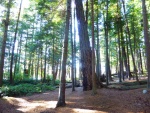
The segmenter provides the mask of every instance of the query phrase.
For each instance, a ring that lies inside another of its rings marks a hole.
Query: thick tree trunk
[[[65,91],[66,77],[66,66],[67,58],[68,44],[69,29],[69,23],[71,11],[71,0],[67,0],[67,12],[66,19],[65,34],[64,43],[62,60],[62,64],[61,69],[62,67],[61,75],[61,79],[59,91],[59,96],[58,101],[56,107],[63,106],[65,106],[66,105],[65,100]]]
[[[88,35],[87,26],[84,15],[83,6],[82,1],[80,0],[75,0],[76,7],[76,11],[78,23],[78,29],[80,41],[80,45],[81,59],[82,68],[83,80],[83,90],[88,90],[92,89],[92,78],[91,80],[92,76],[91,76],[92,74],[92,65],[91,65],[92,63],[91,58],[92,60],[91,51],[90,44]]]

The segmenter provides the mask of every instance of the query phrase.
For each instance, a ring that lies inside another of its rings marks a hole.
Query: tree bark
[[[82,1],[80,0],[75,0],[76,7],[76,11],[78,23],[78,28],[80,43],[81,60],[82,67],[80,68],[82,68],[83,80],[83,89],[84,91],[89,90],[93,89],[92,88],[92,81],[91,77],[92,73],[92,65],[91,65],[92,63],[91,58],[92,60],[91,51],[90,44],[88,35],[87,26],[84,15],[83,6]]]
[[[100,82],[101,82],[101,61],[100,52],[100,48],[99,35],[99,17],[98,4],[98,0],[97,1],[97,53],[96,51],[97,55],[97,61],[96,70],[97,76]]]
[[[106,85],[109,85],[109,80],[111,80],[111,75],[110,68],[110,64],[108,51],[109,47],[108,49],[108,28],[109,30],[108,26],[109,28],[108,23],[108,9],[109,1],[107,0],[106,3],[106,20],[103,20],[106,22],[104,22],[105,36],[106,52],[106,64],[105,68],[106,74]]]
[[[133,50],[131,44],[131,39],[130,32],[128,24],[127,15],[126,17],[125,7],[124,0],[122,0],[123,8],[125,21],[126,23],[126,27],[128,38],[130,50],[133,63],[135,75],[136,75],[136,81],[139,82],[139,80],[137,74],[137,70],[134,57],[133,52]]]
[[[4,33],[2,41],[1,55],[0,58],[1,56],[0,61],[0,88],[2,86],[3,82],[2,83],[3,79],[3,75],[4,69],[3,71],[4,65],[5,51],[6,45],[7,35],[9,23],[10,11],[12,0],[9,0],[7,10],[6,20],[3,21],[4,25]]]
[[[95,95],[97,93],[96,88],[96,81],[95,68],[95,43],[94,30],[94,5],[93,0],[91,0],[91,15],[92,29],[92,94]]]
[[[63,49],[62,64],[61,69],[62,67],[61,76],[61,80],[59,90],[59,96],[58,101],[56,107],[63,106],[65,106],[66,105],[65,100],[65,91],[66,77],[66,66],[67,58],[68,44],[69,29],[69,23],[71,11],[71,0],[67,0],[67,13],[66,18],[65,33],[64,43],[63,47],[64,45]]]
[[[71,71],[72,85],[72,91],[75,91],[74,76],[74,48],[73,41],[72,28],[72,15],[71,17],[70,21],[71,19],[70,24],[70,31],[71,45],[71,61],[72,59],[71,67]]]
[[[149,90],[150,88],[150,38],[148,32],[148,22],[147,13],[146,9],[145,0],[142,0],[142,8],[143,18],[144,32],[145,46],[146,46],[145,50],[146,48],[146,53],[147,65],[148,79],[147,86]]]
[[[46,63],[47,59],[47,56],[46,58],[47,54],[47,39],[45,43],[46,43],[45,49],[45,53],[44,64],[44,75],[43,82],[47,81],[46,80],[46,72],[47,68],[46,70],[47,61]]]
[[[13,84],[13,74],[12,70],[13,68],[14,54],[15,45],[17,33],[18,31],[18,27],[20,16],[22,4],[22,0],[21,1],[19,11],[17,21],[15,32],[14,41],[13,42],[12,53],[11,57],[10,70],[10,84]]]
[[[73,59],[74,63],[74,81],[75,87],[77,85],[76,80],[76,25],[75,27],[76,23],[76,12],[74,7],[74,61]]]

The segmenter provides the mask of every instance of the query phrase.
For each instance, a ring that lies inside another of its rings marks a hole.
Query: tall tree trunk
[[[15,61],[14,74],[14,79],[17,72],[18,73],[19,73],[19,69],[20,59],[20,52],[21,54],[20,49],[22,36],[22,33],[21,36],[20,36],[18,45],[17,50],[17,55]]]
[[[69,23],[71,11],[71,0],[67,0],[67,12],[66,19],[65,34],[64,43],[62,60],[62,64],[61,69],[62,67],[61,76],[61,80],[60,84],[59,93],[58,101],[56,107],[63,106],[65,106],[66,105],[65,100],[65,91],[66,77],[66,66],[67,58],[68,44],[69,29]]]
[[[74,7],[74,61],[73,59],[74,63],[74,81],[75,87],[77,85],[76,78],[76,25],[75,27],[76,23],[76,12]]]
[[[142,0],[142,8],[143,18],[144,32],[145,46],[146,46],[145,50],[146,48],[146,52],[147,66],[148,77],[148,81],[147,86],[149,90],[150,88],[150,38],[148,32],[148,22],[147,13],[146,9],[145,0]]]
[[[120,25],[119,29],[120,27],[121,39],[121,43],[122,47],[121,45],[122,49],[121,47],[122,53],[123,58],[122,56],[123,60],[123,61],[125,68],[126,72],[125,70],[126,74],[126,77],[128,77],[130,72],[129,73],[130,68],[128,62],[127,55],[125,47],[125,43],[123,33],[123,28],[121,18],[120,16],[119,21],[121,22]],[[123,78],[124,80],[124,76],[125,76],[123,72]],[[127,44],[127,46],[128,46],[128,45]]]
[[[20,37],[19,47],[19,51],[18,56],[19,54],[18,59],[18,65],[17,63],[18,67],[18,71],[20,71],[20,60],[22,47],[22,33]]]
[[[40,49],[38,47],[37,54],[37,63],[36,72],[36,76],[35,74],[36,78],[36,82],[38,80],[39,70],[39,64],[40,56],[39,52],[40,54]]]
[[[92,73],[92,65],[91,65],[92,63],[91,58],[92,60],[91,51],[90,44],[88,35],[87,26],[84,15],[83,6],[82,1],[80,0],[75,0],[76,8],[76,12],[78,23],[78,30],[80,42],[80,46],[81,60],[82,67],[80,68],[82,68],[83,80],[83,89],[84,91],[92,89],[92,81],[91,77]]]
[[[107,0],[106,3],[106,19],[104,27],[105,29],[105,37],[106,51],[106,64],[105,68],[106,74],[106,84],[109,85],[109,80],[111,80],[111,76],[110,78],[111,74],[110,69],[110,64],[108,50],[108,6],[109,2],[108,4],[109,1]]]
[[[127,34],[126,36],[126,43],[127,41],[126,49],[127,53],[126,51],[127,55],[126,53],[127,59],[127,65],[128,69],[127,67],[128,71],[127,69],[127,76],[129,77],[129,81],[130,80],[132,76],[131,73],[130,69],[130,65],[129,52],[129,48],[128,43],[129,43],[127,38]]]
[[[134,68],[134,72],[136,76],[136,81],[139,82],[138,75],[137,74],[137,70],[134,57],[133,52],[132,46],[131,43],[131,39],[130,32],[128,24],[128,22],[126,14],[125,7],[124,0],[122,0],[123,8],[125,21],[126,23],[126,28],[128,36],[129,45],[132,59]]]
[[[1,55],[0,62],[0,88],[2,86],[3,82],[2,83],[3,79],[3,75],[4,69],[3,71],[4,65],[5,51],[6,45],[7,35],[9,23],[10,10],[11,6],[12,0],[9,0],[7,7],[8,5],[7,10],[6,20],[2,21],[4,22],[4,33],[2,41]]]
[[[54,38],[53,36],[53,50],[52,63],[52,68],[53,80],[52,81],[54,86],[55,84],[55,66],[54,65],[55,57],[54,53],[55,55],[54,50],[54,44],[55,46],[54,42],[55,44]],[[53,30],[53,32],[54,32],[54,31]]]
[[[116,23],[117,22],[118,23],[117,27],[118,41],[118,47],[119,51],[118,49],[119,53],[119,72],[118,70],[119,78],[119,82],[122,82],[122,61],[121,50],[120,37],[120,32],[119,28],[120,26],[120,22],[118,18],[117,19]]]
[[[92,34],[91,32],[92,36],[92,94],[96,95],[95,94],[97,93],[96,88],[96,81],[95,68],[95,43],[94,30],[94,3],[93,2],[95,1],[91,0],[91,15],[92,29]]]
[[[97,76],[100,82],[102,81],[100,81],[101,79],[101,64],[100,51],[100,46],[99,42],[100,44],[99,39],[99,17],[98,4],[98,0],[97,1],[97,24],[96,22],[97,26],[97,53],[96,51],[97,55],[97,63],[96,68]]]
[[[41,50],[41,83],[43,79],[43,67],[42,56],[43,56],[42,51],[42,47]]]
[[[27,58],[27,44],[28,32],[28,28],[27,30],[27,36],[25,40],[26,40],[25,45],[25,52],[24,65],[24,76],[26,73],[25,74],[26,70]]]
[[[21,1],[19,11],[17,21],[15,32],[14,41],[13,42],[12,53],[11,57],[10,70],[10,84],[13,84],[13,74],[12,70],[13,68],[14,54],[15,45],[17,33],[18,31],[18,27],[20,16],[22,4],[22,0]]]
[[[70,24],[70,31],[71,45],[71,61],[72,59],[71,68],[71,72],[72,86],[72,91],[75,91],[74,76],[74,48],[73,41],[72,28],[72,15],[71,13],[71,17],[70,21],[71,19]]]
[[[47,57],[46,58],[47,54],[47,39],[46,41],[45,53],[44,64],[44,75],[43,82],[47,81],[46,80],[46,72],[47,68],[46,70],[47,61],[46,63],[47,59],[46,61]]]
[[[143,61],[142,60],[141,49],[138,50],[139,59],[140,67],[140,71],[141,73],[139,74],[143,74],[143,62],[142,64]]]
[[[123,69],[122,71],[123,67],[122,55],[121,46],[121,38],[120,33],[121,35],[119,27],[120,28],[121,27],[121,23],[120,19],[121,21],[120,17],[117,17],[116,20],[117,27],[118,41],[118,45],[119,59],[119,69],[118,73],[119,77],[119,82],[122,82],[122,78],[123,74],[122,76]],[[118,15],[120,15],[119,12],[119,5],[117,2],[117,11]]]

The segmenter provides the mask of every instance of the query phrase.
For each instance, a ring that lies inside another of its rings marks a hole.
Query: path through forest
[[[66,103],[67,103],[66,107],[56,108],[55,109],[56,102],[57,104],[58,93],[58,89],[40,94],[35,94],[31,96],[19,97],[16,98],[12,97],[5,97],[4,99],[0,99],[0,113],[20,113],[24,112],[29,113],[130,113],[150,113],[150,93],[144,94],[142,92],[143,88],[139,89],[130,90],[122,91],[114,89],[109,89],[101,88],[103,89],[98,89],[98,94],[94,96],[91,95],[91,91],[82,92],[82,87],[78,87],[75,92],[71,92],[71,88],[67,88],[66,91]]]

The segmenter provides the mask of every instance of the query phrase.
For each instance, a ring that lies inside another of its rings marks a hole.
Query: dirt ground
[[[55,108],[58,98],[58,89],[40,94],[35,94],[31,96],[19,97],[16,98],[12,97],[5,97],[1,99],[0,100],[0,113],[24,113],[22,112],[29,113],[150,113],[150,93],[144,94],[143,93],[143,88],[139,89],[130,90],[122,91],[114,89],[107,89],[103,88],[97,90],[97,95],[93,96],[91,95],[91,91],[87,91],[83,92],[82,87],[78,87],[73,93],[71,90],[71,88],[67,88],[66,91],[66,103],[67,105],[65,107]]]

